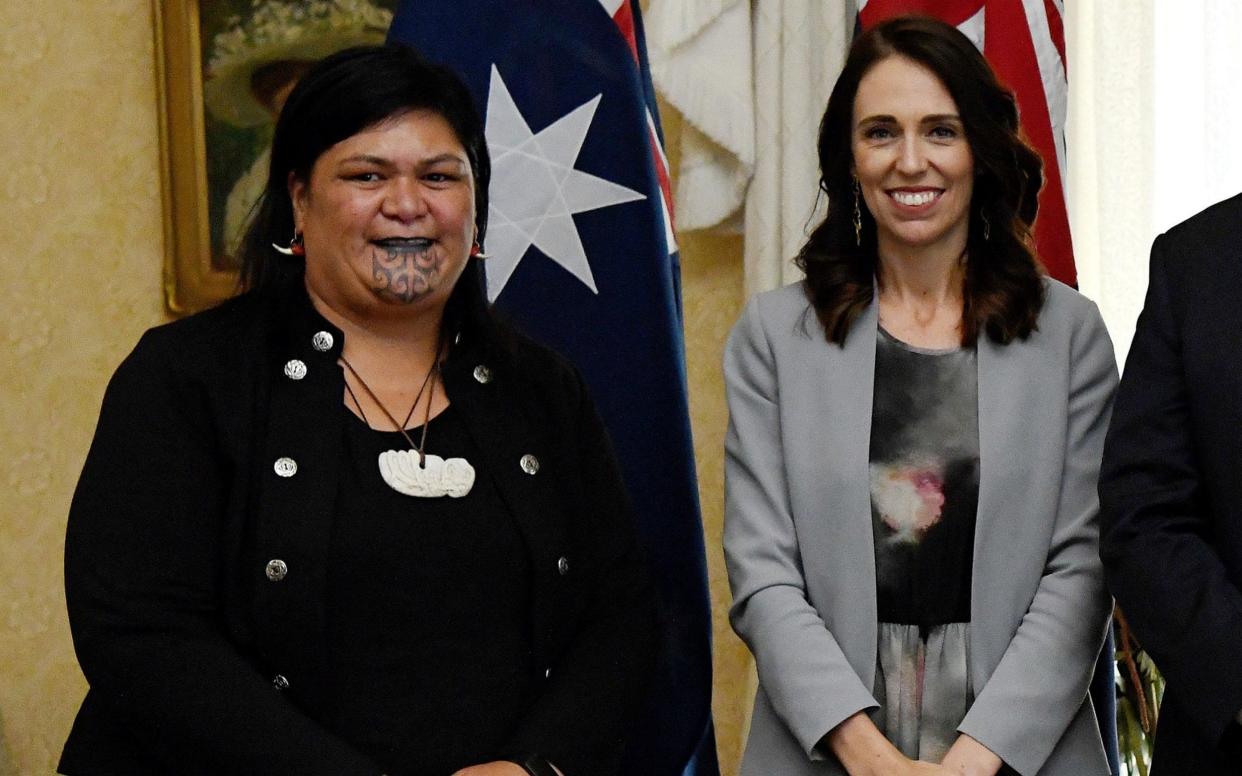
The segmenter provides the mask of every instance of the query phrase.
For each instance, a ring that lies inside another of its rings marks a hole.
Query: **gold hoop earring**
[[[861,247],[862,222],[861,216],[860,197],[860,185],[857,177],[854,177],[852,186],[853,190],[853,223],[855,234],[856,247]]]

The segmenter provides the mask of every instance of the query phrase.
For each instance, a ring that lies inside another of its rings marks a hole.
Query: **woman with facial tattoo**
[[[1109,769],[1087,691],[1110,612],[1098,554],[1096,479],[1117,374],[1111,345],[1095,304],[1041,273],[1030,238],[1042,176],[1039,158],[1021,139],[1014,97],[1000,85],[977,48],[959,30],[932,19],[904,16],[876,26],[856,39],[826,108],[817,145],[827,213],[796,258],[806,280],[753,298],[733,332],[724,359],[731,420],[727,438],[725,551],[734,597],[731,622],[756,656],[759,684],[742,776],[912,776],[920,774],[1107,776]]]
[[[460,80],[403,47],[352,48],[321,61],[293,89],[277,122],[268,184],[242,245],[244,293],[215,309],[149,331],[117,371],[104,398],[99,424],[71,507],[66,550],[66,587],[75,647],[90,688],[61,757],[64,774],[409,774],[413,776],[608,776],[616,773],[629,719],[642,703],[656,645],[654,604],[609,443],[580,377],[565,361],[502,325],[487,306],[481,282],[490,170],[482,125]]]

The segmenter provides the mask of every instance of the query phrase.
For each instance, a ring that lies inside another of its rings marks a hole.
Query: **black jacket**
[[[1219,776],[1242,773],[1239,729],[1233,717],[1242,709],[1242,287],[1242,196],[1213,207],[1157,238],[1152,249],[1149,287],[1114,407],[1101,470],[1101,553],[1108,583],[1136,633],[1168,681],[1155,742],[1153,776]]]
[[[337,486],[344,378],[337,362],[343,335],[314,311],[299,283],[276,295],[247,294],[205,313],[150,330],[117,370],[104,397],[99,424],[71,507],[66,546],[66,592],[75,647],[90,688],[64,749],[59,769],[65,774],[378,774],[381,769],[313,721],[302,708],[321,708],[326,688],[325,565]],[[516,338],[510,345],[462,341],[454,346],[442,372],[447,393],[463,419],[527,545],[534,574],[531,617],[534,657],[541,694],[501,754],[528,752],[544,755],[570,776],[615,774],[628,719],[644,696],[656,643],[654,599],[636,544],[623,485],[604,430],[576,370],[544,348]],[[293,476],[277,475],[275,461],[289,458],[297,465]],[[283,561],[283,579],[270,580],[269,561]],[[293,360],[306,366],[300,380],[285,374]]]

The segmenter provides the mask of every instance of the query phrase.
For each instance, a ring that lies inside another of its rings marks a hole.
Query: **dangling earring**
[[[857,177],[853,177],[853,223],[856,241],[856,246],[861,247],[862,224],[860,202],[860,185]]]
[[[979,214],[983,224],[983,237],[985,241],[990,240],[990,222],[985,211],[981,209]]]
[[[303,257],[306,255],[303,236],[300,231],[295,230],[294,235],[287,247],[283,247],[276,243],[272,243],[272,247],[278,252],[284,255]]]
[[[477,258],[481,260],[487,259],[488,255],[482,251],[482,248],[478,241],[474,241],[471,248],[469,255],[472,258]]]

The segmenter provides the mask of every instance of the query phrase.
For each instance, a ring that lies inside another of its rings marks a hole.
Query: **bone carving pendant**
[[[418,452],[413,450],[389,450],[380,454],[378,460],[381,476],[387,484],[399,493],[415,497],[434,498],[446,496],[460,498],[469,493],[475,480],[475,469],[466,459],[457,457],[446,459],[430,454],[425,455],[425,466],[420,466]]]

